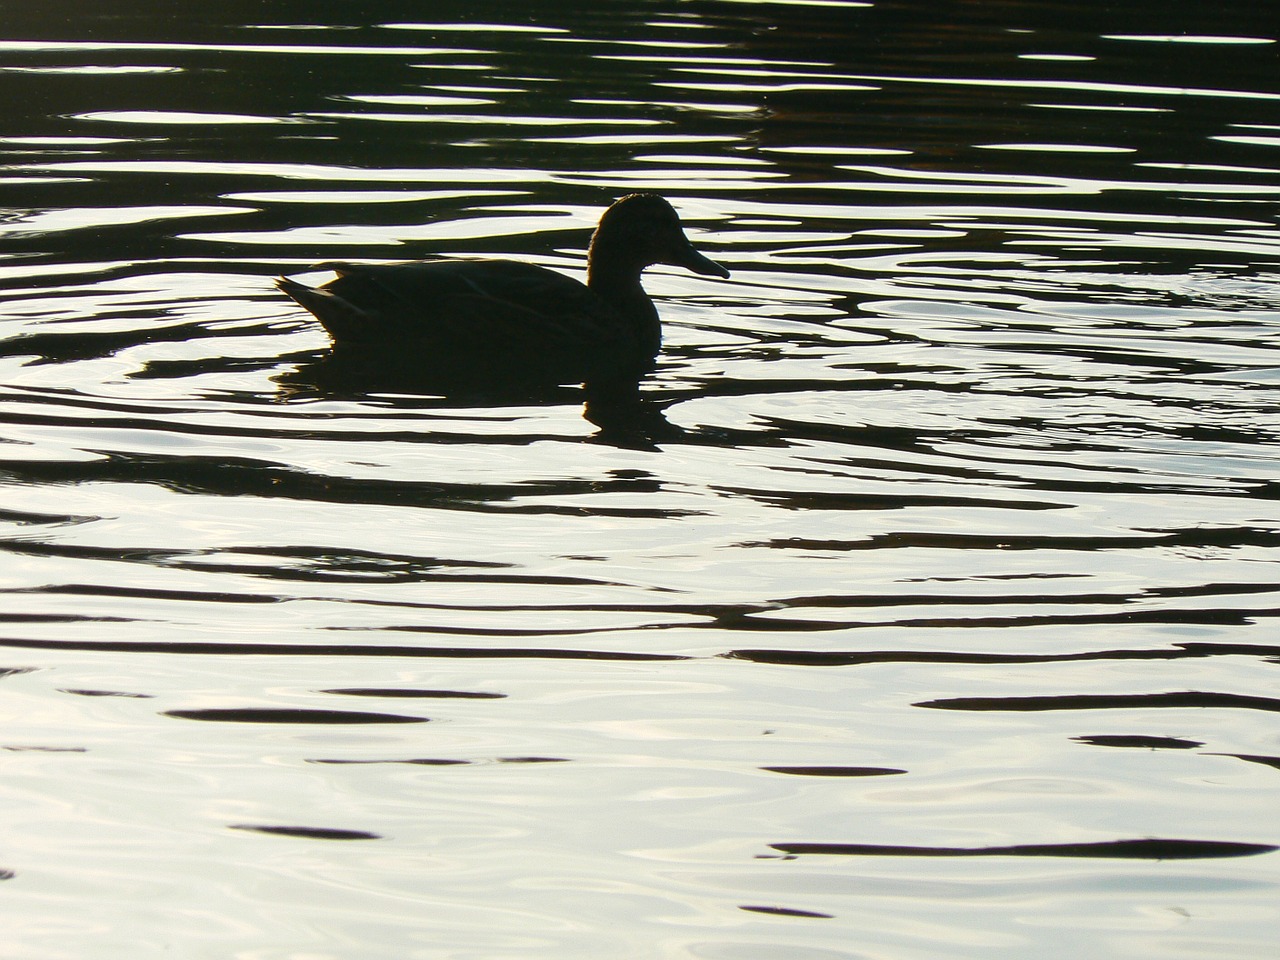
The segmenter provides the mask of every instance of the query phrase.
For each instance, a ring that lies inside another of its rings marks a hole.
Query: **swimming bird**
[[[332,263],[319,266],[337,271],[337,278],[315,288],[284,277],[277,280],[278,288],[317,317],[333,339],[335,352],[357,353],[378,364],[430,374],[506,378],[564,383],[637,382],[652,366],[661,346],[661,324],[656,308],[641,285],[641,273],[652,264],[680,265],[698,274],[727,278],[730,271],[696,251],[685,235],[675,211],[665,199],[651,194],[633,194],[616,201],[602,216],[589,244],[586,284],[549,269],[516,261],[491,259],[443,259],[375,265]]]

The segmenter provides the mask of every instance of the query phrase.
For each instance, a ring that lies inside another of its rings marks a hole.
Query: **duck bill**
[[[683,248],[676,251],[672,257],[664,262],[670,265],[681,266],[697,274],[726,278],[730,276],[730,272],[727,268],[704,256],[694,249],[692,245],[686,242]]]

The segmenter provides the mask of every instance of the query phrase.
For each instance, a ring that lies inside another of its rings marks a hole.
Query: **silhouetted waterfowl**
[[[699,274],[728,277],[729,271],[696,251],[685,236],[675,211],[663,197],[636,193],[616,201],[603,215],[589,245],[587,285],[540,266],[507,260],[437,260],[376,265],[324,264],[339,276],[318,288],[283,277],[276,282],[281,290],[317,317],[332,337],[336,350],[360,353],[363,367],[383,365],[429,373],[591,384],[637,381],[652,365],[661,345],[661,329],[657,310],[641,285],[641,271],[653,264],[679,265]]]

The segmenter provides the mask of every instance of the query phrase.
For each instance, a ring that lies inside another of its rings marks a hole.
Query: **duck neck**
[[[647,297],[641,283],[642,266],[594,256],[589,260],[587,285],[596,294],[612,301],[621,298]]]
[[[641,284],[641,275],[644,265],[622,261],[614,258],[597,256],[598,251],[593,248],[588,267],[587,287],[611,307],[632,326],[634,334],[645,349],[656,355],[660,346],[660,323],[657,311]]]

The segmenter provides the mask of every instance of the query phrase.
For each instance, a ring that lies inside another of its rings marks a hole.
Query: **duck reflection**
[[[685,432],[665,418],[664,410],[674,399],[655,400],[641,394],[639,378],[601,379],[570,386],[550,375],[542,376],[536,366],[496,363],[497,357],[457,356],[448,365],[425,363],[411,356],[390,357],[384,352],[337,344],[329,351],[301,361],[293,370],[275,378],[284,396],[293,399],[315,398],[361,400],[375,395],[438,399],[441,404],[456,407],[478,407],[583,404],[583,417],[599,429],[594,439],[624,446],[650,446],[653,442],[681,437]]]

